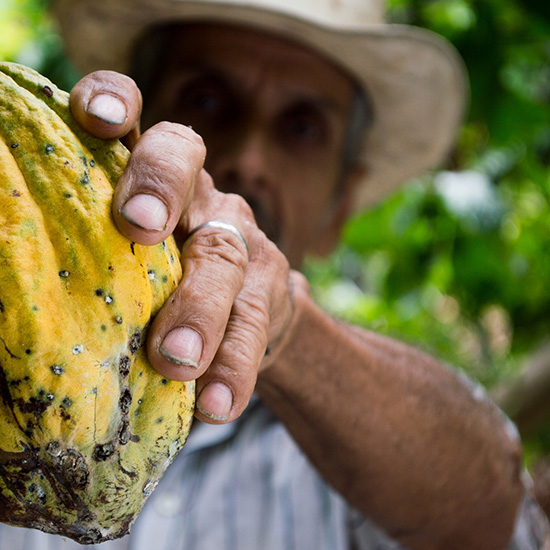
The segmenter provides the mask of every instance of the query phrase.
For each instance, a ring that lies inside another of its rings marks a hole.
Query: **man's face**
[[[342,184],[342,154],[354,91],[353,82],[340,70],[316,54],[299,46],[256,31],[213,25],[182,26],[169,52],[144,117],[145,126],[164,119],[189,125],[203,138],[207,148],[206,168],[219,190],[241,194],[253,208],[258,225],[284,252],[293,267],[299,267],[305,253],[325,248],[323,240],[333,241],[341,221],[346,193],[336,191]]]

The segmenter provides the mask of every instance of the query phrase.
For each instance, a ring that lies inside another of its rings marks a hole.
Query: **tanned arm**
[[[522,490],[520,478],[521,450],[512,428],[493,405],[452,371],[424,353],[385,337],[337,322],[320,310],[304,290],[296,292],[294,322],[276,358],[260,372],[256,391],[280,418],[320,472],[349,502],[375,521],[394,538],[413,550],[504,550],[510,537]]]

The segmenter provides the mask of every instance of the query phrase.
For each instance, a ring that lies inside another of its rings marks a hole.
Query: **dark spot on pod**
[[[28,488],[29,493],[36,495],[36,496],[41,504],[43,505],[46,503],[47,497],[46,499],[46,494],[43,488],[39,486],[38,488],[33,482]]]
[[[70,273],[70,272],[66,270],[63,270],[59,272],[59,276],[63,278],[65,278],[69,277]]]
[[[88,483],[89,475],[88,468],[84,458],[80,453],[73,449],[69,449],[65,453],[61,455],[61,463],[60,465],[65,476],[71,485],[77,487],[78,489],[82,489],[86,487]]]
[[[5,309],[3,304],[0,300],[0,312],[3,313],[5,312]]]
[[[80,181],[80,183],[83,185],[85,185],[89,183],[89,175],[86,171],[81,178]]]
[[[54,151],[54,146],[51,144],[47,144],[44,150],[46,154],[50,154],[51,153]]]
[[[168,384],[168,380],[164,378],[163,378],[161,383],[163,384],[161,385],[166,385]]]
[[[61,405],[64,408],[69,408],[72,404],[72,400],[68,397],[64,397],[66,398],[63,398]]]
[[[95,165],[95,161],[94,159],[90,159],[89,162],[90,167],[94,167]]]
[[[123,320],[121,316],[116,316],[115,319],[114,319],[117,324],[122,324],[123,322]]]
[[[95,293],[97,297],[102,297],[104,296],[104,292],[103,289],[96,289]]]
[[[168,278],[165,274],[162,278],[162,282],[165,283],[168,281]]]
[[[130,357],[124,355],[120,357],[119,364],[119,371],[121,375],[121,376],[126,377],[128,376],[130,369],[131,362]]]
[[[113,455],[115,450],[113,443],[107,443],[105,444],[99,444],[95,446],[93,453],[93,459],[96,461],[103,461]]]
[[[64,368],[59,365],[52,365],[50,368],[50,369],[54,374],[59,376],[63,374],[64,372]]]
[[[109,305],[113,303],[114,301],[113,297],[109,295],[106,295],[104,299],[105,303],[109,304]]]
[[[135,244],[136,243],[132,242],[130,244],[132,254],[135,255]]]
[[[121,411],[123,415],[127,415],[130,409],[132,401],[132,396],[130,388],[126,387],[123,391],[119,400],[119,406]]]
[[[102,324],[100,328],[101,328],[102,331],[106,331],[107,329],[106,325]]]
[[[12,143],[11,146],[12,149],[14,149],[20,146],[19,145],[18,143]]]
[[[123,420],[119,432],[119,441],[121,445],[125,445],[130,441],[131,435],[129,421],[127,420]]]
[[[42,89],[42,93],[49,98],[51,98],[54,94],[53,90],[47,85],[45,85]]]
[[[84,155],[80,157],[81,159],[82,164],[83,162],[84,167],[87,167],[87,160],[85,156]]]
[[[156,419],[156,423],[158,424],[162,423],[164,419],[163,417],[160,417]]]
[[[21,193],[19,191],[15,190],[13,190],[11,194],[12,197],[20,197],[21,195]]]
[[[25,350],[26,355],[30,355],[32,354],[32,350],[28,349]]]
[[[45,505],[47,500],[47,497],[45,492],[43,488],[41,487],[39,487],[37,491],[37,495],[39,500],[42,505]]]
[[[68,192],[66,192],[64,196],[66,197],[64,198],[72,198],[72,194]]]
[[[137,435],[131,435],[130,440],[133,442],[138,443],[140,441],[140,437]]]
[[[24,413],[31,413],[37,421],[47,408],[51,405],[49,402],[41,401],[35,398],[36,397],[31,397],[27,402],[22,399],[17,399],[16,403],[20,410]],[[32,428],[34,424],[30,423],[27,426],[27,428]]]
[[[138,328],[130,338],[129,343],[129,349],[131,353],[132,354],[136,354],[139,349],[141,346],[141,332]]]

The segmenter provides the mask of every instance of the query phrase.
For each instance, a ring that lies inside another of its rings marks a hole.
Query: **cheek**
[[[307,251],[318,238],[324,227],[334,199],[335,188],[331,180],[330,184],[320,177],[319,179],[296,185],[284,191],[285,215],[285,226],[283,230],[285,234],[285,241],[289,247],[297,248],[302,252]]]
[[[304,223],[307,222],[313,227],[317,225],[323,220],[335,197],[336,187],[338,179],[337,172],[332,166],[325,166],[324,169],[316,169],[305,172],[299,177],[295,179],[296,183],[292,188],[287,190],[288,194],[291,198],[296,215],[298,220],[302,219]]]

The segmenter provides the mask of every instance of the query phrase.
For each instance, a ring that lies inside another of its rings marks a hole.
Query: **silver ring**
[[[213,220],[202,223],[190,231],[188,235],[186,241],[195,233],[203,228],[212,227],[212,228],[228,230],[229,231],[240,238],[243,243],[248,255],[249,251],[247,242],[245,238],[241,232],[233,225],[229,223],[222,221],[217,220]]]

